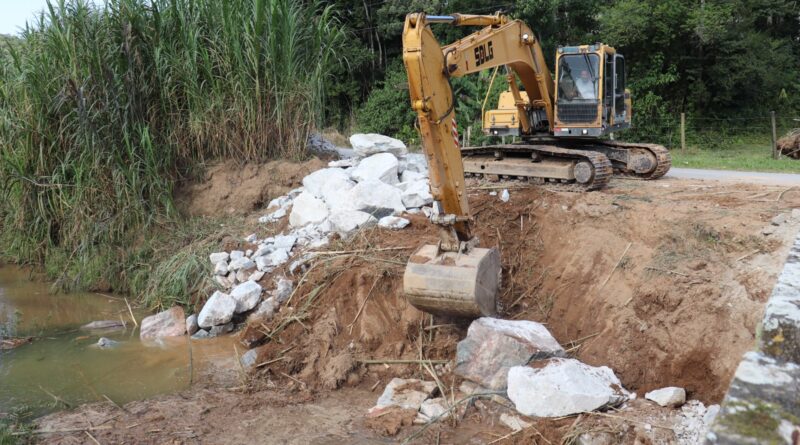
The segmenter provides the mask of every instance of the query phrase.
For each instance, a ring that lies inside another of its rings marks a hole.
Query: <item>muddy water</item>
[[[0,338],[34,336],[32,342],[8,351],[0,351],[0,413],[23,405],[38,414],[66,406],[54,401],[59,398],[72,405],[109,398],[118,404],[184,389],[201,373],[213,367],[230,368],[235,363],[232,337],[189,342],[184,338],[172,339],[168,342],[141,343],[123,299],[91,293],[54,294],[47,283],[31,281],[25,271],[10,267],[0,267]],[[114,331],[84,331],[80,326],[96,320],[121,320],[125,321],[127,328]],[[102,349],[95,346],[101,336],[119,342],[114,348]],[[140,322],[145,313],[134,309],[134,314]]]

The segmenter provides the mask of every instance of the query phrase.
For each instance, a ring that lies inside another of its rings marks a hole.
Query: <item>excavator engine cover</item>
[[[425,245],[412,256],[407,264],[404,276],[404,293],[411,304],[420,310],[435,314],[473,318],[496,315],[496,301],[501,279],[501,261],[497,249],[471,248],[467,253],[447,252],[440,252],[437,245]]]

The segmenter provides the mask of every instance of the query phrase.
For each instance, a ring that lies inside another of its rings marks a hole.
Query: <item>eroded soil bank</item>
[[[786,188],[665,179],[655,182],[615,180],[607,191],[578,193],[556,187],[522,187],[518,184],[472,183],[470,198],[481,244],[500,247],[504,269],[501,311],[502,317],[543,322],[570,354],[589,364],[611,366],[627,389],[642,393],[663,386],[683,386],[691,399],[718,404],[743,353],[753,346],[758,319],[800,222],[790,219],[774,226],[771,219],[800,206],[800,193]],[[249,378],[235,373],[226,386],[216,383],[181,394],[128,404],[124,412],[108,405],[95,405],[41,419],[41,428],[64,430],[96,426],[91,432],[100,442],[205,443],[391,443],[420,428],[400,419],[388,427],[365,420],[364,415],[391,377],[415,377],[431,380],[430,372],[415,364],[367,364],[364,360],[451,360],[469,324],[456,320],[433,318],[410,307],[400,293],[404,263],[413,250],[436,239],[435,229],[421,216],[410,216],[412,226],[400,232],[369,229],[346,241],[333,243],[328,249],[339,252],[319,259],[301,281],[293,299],[270,324],[253,327],[241,334],[260,344],[258,363],[269,363]],[[617,428],[630,443],[639,438],[660,442],[675,440],[675,432],[662,426],[675,422],[675,412],[654,409],[646,402],[637,399],[628,413],[616,413],[629,420],[587,417],[536,422],[536,431],[554,443],[578,429]],[[473,404],[460,424],[442,423],[416,438],[418,443],[489,443],[510,432],[498,423],[493,401]],[[87,437],[84,430],[44,436],[44,442],[63,443]],[[445,364],[435,371],[450,391],[460,383]],[[495,443],[530,443],[535,434],[529,431]],[[511,189],[508,204],[489,194],[498,187]]]

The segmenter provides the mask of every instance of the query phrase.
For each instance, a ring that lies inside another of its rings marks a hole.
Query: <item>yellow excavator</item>
[[[624,58],[610,46],[599,44],[559,48],[556,59],[556,83],[546,64],[541,46],[532,30],[520,20],[512,20],[503,14],[485,15],[456,14],[441,16],[413,13],[406,16],[403,33],[403,58],[408,77],[411,106],[415,110],[423,148],[430,170],[430,184],[435,208],[430,220],[441,228],[438,245],[425,245],[410,258],[404,274],[404,293],[412,305],[426,312],[467,317],[495,315],[496,298],[500,285],[501,265],[498,250],[480,248],[472,230],[464,174],[486,175],[566,182],[586,190],[603,188],[615,172],[653,180],[666,174],[671,164],[669,151],[657,144],[623,143],[601,137],[630,127],[632,111],[630,93],[625,89]],[[455,113],[455,99],[449,79],[499,67],[506,69],[509,90],[501,94],[499,108],[483,114],[483,129],[490,135],[520,137],[520,143],[460,148]],[[430,29],[431,24],[483,27],[477,31],[443,48]]]

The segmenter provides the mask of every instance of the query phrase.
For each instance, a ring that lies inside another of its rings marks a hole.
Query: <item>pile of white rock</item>
[[[430,214],[432,199],[428,178],[428,168],[424,155],[409,152],[402,141],[378,134],[356,134],[349,138],[356,157],[331,162],[327,168],[313,172],[304,178],[302,187],[272,201],[267,208],[273,211],[259,220],[264,223],[276,222],[288,214],[293,234],[313,245],[323,245],[327,243],[329,234],[336,233],[345,238],[358,229],[374,225],[399,230],[409,224],[408,220],[399,216],[405,212]]]
[[[386,136],[374,134],[355,134],[350,139],[355,157],[331,162],[327,168],[313,172],[303,179],[303,186],[271,201],[268,206],[270,213],[258,220],[263,223],[272,223],[288,216],[290,231],[260,240],[255,233],[248,236],[243,240],[256,246],[251,250],[212,253],[209,258],[214,269],[214,279],[221,289],[211,296],[199,314],[186,319],[188,332],[195,338],[204,338],[230,332],[235,328],[235,320],[248,316],[270,317],[292,292],[292,281],[279,277],[270,296],[262,301],[263,290],[259,282],[263,277],[289,261],[301,249],[316,249],[328,244],[330,235],[334,233],[346,238],[359,229],[375,225],[391,229],[402,229],[411,222],[399,216],[405,212],[431,214],[432,197],[429,188],[427,164],[423,155],[410,153],[403,142]],[[292,263],[289,268],[290,274],[308,259],[308,254]]]

